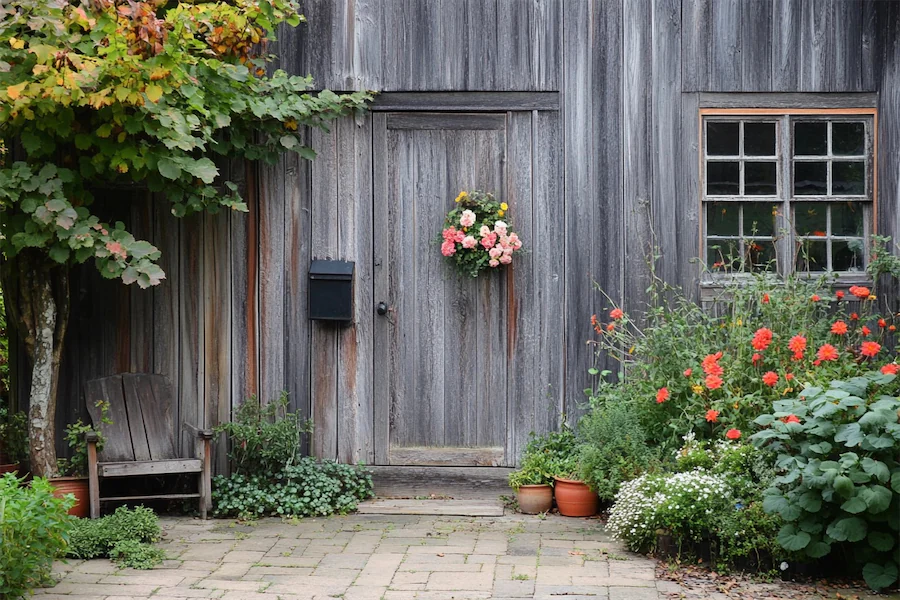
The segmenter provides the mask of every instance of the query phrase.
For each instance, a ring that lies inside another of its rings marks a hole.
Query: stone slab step
[[[374,499],[365,501],[359,504],[358,510],[360,514],[406,515],[457,516],[488,517],[503,516],[504,508],[501,500],[478,499]]]

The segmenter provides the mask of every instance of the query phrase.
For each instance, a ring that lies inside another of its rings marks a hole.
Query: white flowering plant
[[[644,475],[621,486],[609,515],[608,528],[614,536],[634,551],[647,551],[655,544],[657,533],[661,530],[671,535],[678,546],[709,538],[718,517],[721,513],[735,509],[731,488],[725,476],[709,473],[701,468],[689,472],[664,475]]]

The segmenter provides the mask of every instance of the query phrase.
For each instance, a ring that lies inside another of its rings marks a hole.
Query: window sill
[[[757,276],[744,273],[715,275],[706,274],[700,282],[700,301],[714,301],[722,298],[722,293],[735,286],[746,285],[754,281]],[[848,273],[835,274],[833,279],[825,284],[833,290],[857,285],[869,287],[873,287],[873,280],[866,272]],[[772,275],[767,278],[772,286],[778,286],[782,284],[783,280],[781,276]],[[811,280],[817,280],[825,274],[795,274],[799,277]]]

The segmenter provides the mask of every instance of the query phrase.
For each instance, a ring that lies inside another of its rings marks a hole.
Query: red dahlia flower
[[[770,302],[770,298],[768,294],[766,293],[765,293],[762,298],[762,303],[767,304]]]
[[[811,301],[814,302],[819,302],[821,298],[817,294],[813,294],[811,297]]]
[[[735,428],[731,429],[726,432],[726,436],[728,439],[735,440],[740,439],[741,435],[741,431]]]
[[[900,365],[894,363],[890,363],[885,365],[881,369],[881,373],[886,375],[889,374],[896,375],[900,370]]]
[[[881,350],[881,345],[876,342],[868,341],[864,341],[861,346],[861,355],[868,357],[874,357]]]
[[[859,319],[859,315],[856,313],[854,312],[850,314],[849,318],[854,321],[860,320]]]
[[[762,377],[762,382],[771,387],[775,386],[778,380],[778,375],[772,371],[767,371]]]
[[[705,379],[705,383],[708,389],[713,390],[720,388],[723,384],[722,378],[717,375],[710,374]]]
[[[833,346],[829,344],[824,344],[817,350],[817,358],[822,361],[834,361],[839,358],[839,354],[837,349]]]
[[[690,368],[688,368],[683,371],[683,375],[686,377],[690,377],[692,373],[692,369]]]
[[[670,397],[670,393],[666,387],[662,387],[657,391],[656,398],[656,402],[661,404],[666,401]]]
[[[716,410],[711,409],[706,412],[706,421],[712,423],[716,423],[719,413],[720,412]]]
[[[758,351],[765,351],[771,343],[773,338],[773,332],[769,329],[764,327],[759,329],[755,332],[751,342],[753,348]]]
[[[795,415],[791,414],[787,416],[782,418],[783,423],[800,423],[800,419]]]
[[[613,319],[617,320],[621,319],[624,315],[624,312],[619,308],[615,308],[610,311],[610,317]]]
[[[861,329],[861,332],[863,336],[867,336],[870,335],[871,331],[868,327],[864,325]]]
[[[752,356],[751,361],[752,359],[752,364],[755,365],[762,360],[762,356],[758,353],[754,353]]]
[[[838,320],[832,324],[831,329],[831,333],[838,335],[844,335],[848,332],[848,327],[846,323],[842,320]]]
[[[862,300],[867,298],[871,295],[871,291],[867,287],[859,286],[851,286],[849,289],[850,293]]]
[[[836,292],[836,297],[839,301],[843,299],[845,295],[845,293],[844,292],[839,290],[839,291]]]

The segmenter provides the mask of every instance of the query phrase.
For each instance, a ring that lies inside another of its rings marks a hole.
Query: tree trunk
[[[54,263],[39,251],[24,251],[4,266],[4,291],[10,310],[25,343],[26,350],[32,369],[29,414],[30,468],[33,476],[50,477],[58,475],[55,440],[55,423],[60,360],[68,319],[69,304],[68,267]]]

